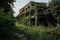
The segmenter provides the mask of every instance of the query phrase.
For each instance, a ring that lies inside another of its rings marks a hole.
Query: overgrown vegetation
[[[14,0],[0,0],[0,40],[16,40],[16,36],[15,37],[16,34],[15,33],[17,29],[15,26],[15,17],[14,19],[13,14],[14,12],[12,8]],[[17,39],[18,40],[18,37]]]
[[[26,26],[20,23],[20,25],[17,21],[16,24],[16,25],[18,29],[21,29],[19,31],[21,32],[18,34],[22,33],[26,39],[23,40],[60,40],[60,24],[58,26],[54,26],[54,28],[52,25],[46,26],[46,27],[42,25],[38,26],[34,26],[32,27]],[[60,5],[60,1],[58,0],[51,0],[49,3],[49,9],[48,7],[45,11],[47,12],[47,10],[51,10],[51,14],[53,17],[53,18],[57,20],[57,23],[60,23],[60,17],[59,13],[57,13],[55,7],[57,8],[60,7],[59,3]],[[60,10],[60,9],[59,8],[59,10]],[[25,20],[24,19],[24,21],[25,21]],[[56,23],[56,25],[57,25],[57,24]]]
[[[51,26],[47,27],[41,26],[36,26],[38,27],[34,26],[32,27],[26,26],[21,23],[19,24],[15,19],[13,16],[14,11],[12,9],[11,4],[13,7],[13,2],[16,0],[0,0],[0,40],[60,40],[60,26],[55,27]],[[52,0],[54,1],[51,0],[50,4],[49,2],[49,8],[47,9],[52,9],[53,11],[52,12],[53,16],[59,21],[57,22],[60,22],[60,15],[57,16],[57,12],[55,15],[53,13],[55,13],[54,7],[56,6],[60,6],[59,3],[60,5],[60,1],[58,0]],[[27,17],[26,19],[27,21],[29,17]],[[24,21],[23,19],[22,21]],[[15,25],[15,23],[16,23],[16,24]],[[59,24],[59,25],[60,25],[60,24]]]
[[[55,27],[57,28],[51,27],[47,27],[41,26],[33,27],[29,27],[21,24],[20,26],[17,22],[16,25],[19,30],[20,28],[19,33],[20,35],[22,33],[26,39],[24,40],[59,40],[60,38],[60,30],[59,32],[60,27]],[[59,36],[58,37],[58,35],[59,35]]]

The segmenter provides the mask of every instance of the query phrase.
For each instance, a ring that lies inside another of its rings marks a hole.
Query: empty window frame
[[[33,14],[34,16],[35,10],[34,9],[33,10],[32,9],[30,13],[32,17]]]

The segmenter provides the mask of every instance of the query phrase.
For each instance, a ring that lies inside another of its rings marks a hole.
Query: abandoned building
[[[50,16],[51,12],[49,9],[47,12],[43,12],[48,8],[46,5],[46,3],[41,3],[30,1],[29,3],[22,8],[21,8],[19,12],[20,14],[16,17],[19,21],[28,26],[37,26],[41,25],[48,26],[51,24],[56,26],[57,20],[55,19],[54,18],[51,14]],[[53,20],[50,20],[51,19]],[[24,21],[23,22],[23,20],[24,20]]]

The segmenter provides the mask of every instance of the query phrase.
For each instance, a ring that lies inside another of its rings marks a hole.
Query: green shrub
[[[55,35],[52,33],[51,32],[57,28],[50,28],[52,29],[40,27],[29,27],[24,25],[20,25],[19,27],[18,25],[18,29],[21,30],[19,32],[23,34],[24,34],[27,39],[25,40],[60,40],[60,38],[56,38],[58,37],[56,36],[59,34]],[[59,37],[60,37],[60,35],[58,36]]]

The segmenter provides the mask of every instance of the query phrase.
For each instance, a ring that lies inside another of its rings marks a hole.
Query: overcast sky
[[[17,16],[19,13],[19,9],[20,9],[30,1],[42,2],[44,2],[48,3],[49,0],[16,0],[16,2],[14,2],[14,8],[13,8],[15,12],[14,15],[15,16]]]

